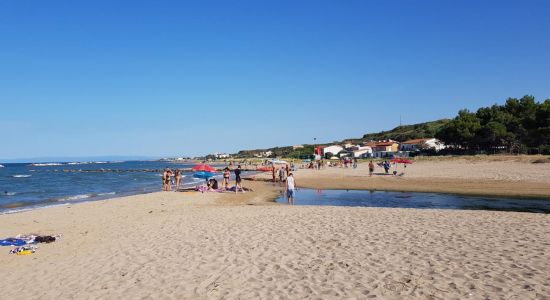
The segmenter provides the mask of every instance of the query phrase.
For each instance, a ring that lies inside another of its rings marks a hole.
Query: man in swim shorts
[[[369,176],[372,176],[374,171],[374,165],[372,159],[369,163]]]
[[[243,192],[244,192],[244,188],[243,190],[241,182],[242,182],[241,173],[241,165],[238,165],[237,169],[235,169],[235,178],[236,182],[235,191],[236,194],[239,189]]]

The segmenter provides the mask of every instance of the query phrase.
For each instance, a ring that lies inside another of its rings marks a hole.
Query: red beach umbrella
[[[257,171],[265,172],[269,172],[273,170],[273,167],[269,167],[263,166],[264,167],[259,167],[258,166]]]
[[[193,171],[199,171],[212,172],[216,172],[216,169],[213,167],[206,164],[200,164],[192,168]]]
[[[399,158],[395,158],[391,160],[391,162],[398,163],[408,164],[412,164],[412,161],[407,159]]]

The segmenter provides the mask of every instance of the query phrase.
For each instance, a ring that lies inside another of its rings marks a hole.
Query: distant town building
[[[293,150],[304,148],[304,146],[302,145],[294,145],[296,146],[292,146]]]
[[[346,143],[344,146],[344,149],[349,150],[353,150],[351,149],[357,145],[355,145],[350,143]]]
[[[325,154],[330,153],[334,155],[335,155],[339,153],[344,150],[344,148],[338,145],[332,145],[323,148],[323,155],[327,155]]]
[[[368,158],[373,156],[373,151],[371,147],[367,146],[359,147],[361,146],[357,146],[352,149],[353,157],[358,158]]]
[[[397,152],[399,148],[399,143],[393,140],[389,139],[390,140],[384,140],[367,142],[366,146],[367,146],[371,147],[373,152]]]
[[[259,158],[265,158],[270,157],[274,154],[273,153],[272,151],[263,151],[265,152],[261,152],[253,155],[256,157]]]
[[[414,139],[406,141],[401,144],[400,149],[402,151],[418,151],[424,149],[432,149],[436,151],[440,151],[446,147],[443,142],[435,138],[424,138],[420,139]]]
[[[389,139],[385,140],[373,141],[371,141],[364,143],[367,146],[371,147],[372,151],[372,157],[393,157],[399,150],[399,143],[396,141]]]

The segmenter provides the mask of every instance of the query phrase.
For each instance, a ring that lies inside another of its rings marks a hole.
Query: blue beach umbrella
[[[193,175],[194,178],[197,178],[208,179],[212,177],[214,177],[214,173],[206,171],[198,171],[200,172],[195,172]]]

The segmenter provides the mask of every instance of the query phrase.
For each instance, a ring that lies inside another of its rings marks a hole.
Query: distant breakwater
[[[164,172],[164,169],[55,169],[51,170],[42,170],[48,172],[54,172],[75,173],[141,173],[139,172],[146,173],[160,173]],[[245,167],[240,169],[243,171],[257,171],[256,167]],[[183,172],[193,172],[192,168],[179,168]],[[220,172],[224,170],[224,168],[217,168],[216,171]],[[235,169],[231,169],[232,171]]]

